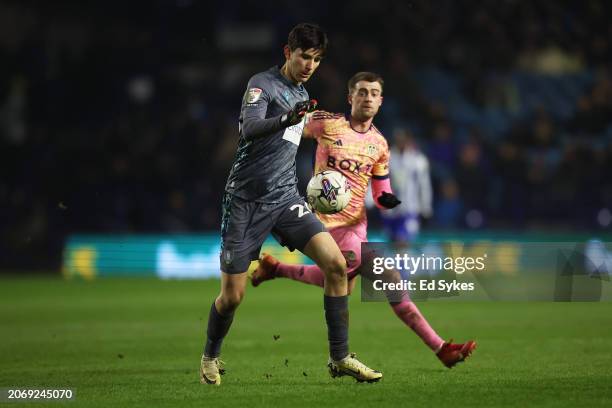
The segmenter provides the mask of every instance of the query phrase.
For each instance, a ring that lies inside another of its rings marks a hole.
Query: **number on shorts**
[[[304,205],[298,204],[294,204],[294,205],[290,207],[291,212],[297,208],[298,210],[298,218],[300,218],[306,214],[309,214],[310,212]]]

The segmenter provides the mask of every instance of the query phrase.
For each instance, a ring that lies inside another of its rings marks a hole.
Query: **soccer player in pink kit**
[[[386,140],[372,122],[382,103],[383,80],[379,75],[369,72],[358,72],[348,82],[348,101],[351,106],[351,114],[348,119],[344,115],[318,111],[311,115],[303,131],[303,137],[316,139],[318,144],[316,153],[315,174],[324,170],[335,170],[340,172],[348,179],[352,193],[351,200],[345,209],[335,214],[317,214],[330,233],[346,258],[350,292],[354,287],[361,262],[361,242],[367,242],[367,220],[365,206],[365,196],[370,179],[372,179],[372,194],[377,207],[383,210],[393,208],[401,203],[392,193],[389,175],[389,150]],[[432,328],[406,293],[401,302],[390,302],[393,311],[407,326],[411,328],[436,355],[449,368],[468,357],[477,345],[474,341],[458,344],[444,341]],[[269,254],[261,257],[258,267],[252,276],[252,286],[258,286],[261,282],[279,277],[283,277],[324,287],[324,274],[317,265],[293,265],[281,263]]]

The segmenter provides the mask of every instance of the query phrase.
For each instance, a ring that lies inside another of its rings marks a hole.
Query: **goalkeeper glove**
[[[379,204],[388,209],[391,209],[395,207],[401,203],[401,201],[394,195],[390,193],[384,192],[378,197],[378,199],[377,200]]]
[[[315,110],[318,103],[314,98],[310,100],[296,103],[293,109],[285,114],[281,118],[281,123],[283,127],[286,127],[298,124],[303,119],[306,114]]]

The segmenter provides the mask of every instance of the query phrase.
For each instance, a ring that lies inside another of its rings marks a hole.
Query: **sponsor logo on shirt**
[[[349,172],[356,174],[363,173],[368,174],[373,166],[356,160],[348,159],[337,159],[336,157],[329,155],[326,163],[329,168],[337,169]]]
[[[282,139],[286,140],[294,144],[299,146],[301,139],[305,122],[305,118],[302,121],[295,125],[286,128],[283,134]]]

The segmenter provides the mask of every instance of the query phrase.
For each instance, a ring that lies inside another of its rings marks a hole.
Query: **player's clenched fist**
[[[296,103],[293,109],[281,117],[281,122],[285,127],[294,125],[299,123],[307,113],[313,112],[316,108],[318,103],[314,98],[310,100]]]

